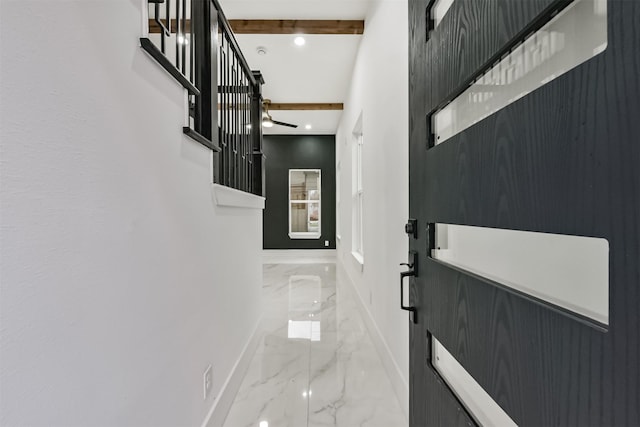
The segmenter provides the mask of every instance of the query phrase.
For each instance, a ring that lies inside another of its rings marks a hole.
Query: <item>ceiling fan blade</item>
[[[293,128],[297,128],[298,126],[298,125],[282,122],[274,120],[271,121],[274,123],[274,124],[284,126]]]

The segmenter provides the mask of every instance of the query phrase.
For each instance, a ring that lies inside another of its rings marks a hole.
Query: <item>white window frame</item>
[[[353,167],[352,180],[352,255],[360,264],[364,264],[364,245],[363,220],[364,198],[363,180],[362,159],[363,143],[362,118],[361,114],[354,128],[353,135],[354,146],[352,152],[352,163]]]
[[[319,239],[321,236],[322,228],[322,207],[321,200],[322,198],[321,169],[289,169],[288,181],[288,185],[287,189],[288,193],[288,211],[289,235],[290,239]],[[291,177],[293,172],[318,172],[318,191],[319,195],[318,200],[291,200]],[[292,231],[292,217],[291,213],[293,204],[314,204],[318,203],[318,231],[308,232],[296,232]]]

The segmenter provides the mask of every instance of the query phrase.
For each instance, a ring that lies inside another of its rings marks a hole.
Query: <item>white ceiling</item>
[[[269,129],[263,128],[263,134],[335,134],[337,126],[343,111],[288,111],[282,110],[270,112],[274,120],[295,124],[300,126],[296,129],[280,126],[275,126]],[[308,123],[313,128],[307,131],[305,127]]]
[[[263,96],[275,103],[343,103],[346,97],[361,36],[357,35],[304,35],[306,42],[304,46],[294,45],[295,35],[236,35],[237,40],[250,67],[261,71],[264,77]],[[227,19],[364,19],[371,2],[367,0],[220,0]],[[299,124],[297,129],[279,126],[264,129],[264,134],[335,134],[342,111],[270,111],[274,120]],[[266,55],[259,55],[256,49],[260,46],[266,48]],[[311,124],[312,130],[305,129],[305,124]]]
[[[305,46],[296,46],[293,41],[296,35],[236,35],[237,39],[250,67],[261,71],[265,80],[263,95],[275,102],[341,102],[348,88],[354,61],[361,37],[352,35],[304,35],[306,42]],[[264,46],[267,50],[266,55],[259,55],[256,50],[257,46]]]

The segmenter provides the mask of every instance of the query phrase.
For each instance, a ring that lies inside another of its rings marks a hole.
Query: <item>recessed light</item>
[[[299,36],[294,39],[294,43],[298,46],[302,46],[306,43],[305,39],[301,36]]]
[[[267,54],[267,48],[263,46],[258,46],[256,49],[257,54],[263,56]]]
[[[312,126],[309,124],[308,123],[305,127],[306,130],[308,130],[312,129]]]

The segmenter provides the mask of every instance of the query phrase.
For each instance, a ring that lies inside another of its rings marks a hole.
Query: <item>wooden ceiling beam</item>
[[[230,24],[232,29],[235,34],[304,34],[339,35],[358,35],[363,34],[364,28],[364,20],[230,20]],[[149,21],[149,32],[152,34],[159,34],[161,30],[160,26],[151,18]],[[171,24],[171,29],[174,34],[177,30],[177,22],[173,18]],[[187,20],[183,31],[190,32],[190,21]]]
[[[358,35],[363,34],[364,28],[364,20],[230,20],[230,24],[235,34],[310,34],[333,35]]]
[[[268,107],[270,111],[285,110],[344,110],[344,103],[269,103]]]
[[[161,34],[161,28],[155,20],[149,18],[149,33],[154,34]],[[176,33],[178,28],[176,19],[171,19],[171,33]],[[185,20],[185,28],[183,28],[183,32],[191,32],[190,25],[190,20]]]
[[[267,103],[269,111],[276,111],[287,110],[291,111],[295,110],[302,111],[311,111],[313,110],[318,111],[341,110],[345,109],[343,103]],[[249,108],[251,104],[245,104],[242,103],[238,104],[233,104],[227,105],[227,109],[238,109]],[[218,104],[218,109],[222,108],[222,104]]]

